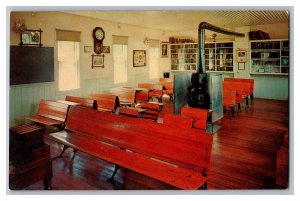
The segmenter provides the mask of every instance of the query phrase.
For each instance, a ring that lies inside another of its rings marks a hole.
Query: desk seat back
[[[209,170],[212,144],[212,136],[204,132],[199,132],[199,130],[175,128],[165,125],[150,121],[122,116],[89,109],[80,106],[70,107],[66,124],[66,130],[67,130],[94,138],[109,144],[127,149],[153,159],[161,160],[172,164],[205,174],[207,174]]]
[[[169,114],[165,114],[163,118],[163,124],[174,127],[175,128],[179,128],[177,127],[189,129],[192,128],[193,123],[193,119],[188,117],[185,117],[177,115]]]
[[[181,116],[185,117],[189,117],[193,119],[194,121],[194,125],[192,125],[196,128],[203,129],[205,130],[207,125],[208,109],[195,108],[187,107],[182,107],[181,110]]]
[[[91,108],[96,109],[97,109],[97,105],[96,101],[91,99],[79,97],[71,96],[66,96],[65,100],[68,101],[78,103],[82,106]]]
[[[38,115],[52,119],[62,121],[64,122],[66,118],[69,106],[66,104],[50,100],[46,100],[42,99],[40,102],[38,111]]]
[[[136,92],[136,102],[148,102],[149,98],[149,89],[145,88],[140,88],[141,91]]]
[[[152,83],[138,83],[138,88],[141,88],[152,89],[153,85]]]
[[[154,98],[156,98],[160,101],[158,102],[162,102],[162,99],[161,101],[163,94],[163,85],[161,84],[154,84],[152,85],[152,89],[149,93],[149,97],[153,99]]]
[[[160,78],[159,80],[161,84],[165,83],[166,82],[172,82],[175,80],[171,78]]]
[[[112,94],[118,96],[120,102],[125,102],[134,104],[135,102],[135,100],[136,90],[131,88],[121,87],[115,87],[117,88],[112,88],[108,91]]]
[[[100,109],[99,110],[104,109],[111,110],[109,111],[115,112],[117,107],[119,107],[120,106],[118,97],[117,96],[112,94],[107,94],[93,93],[89,95],[88,98],[96,101],[96,108]]]
[[[252,93],[254,92],[254,79],[238,78],[224,78],[224,81],[229,81],[243,83],[249,83],[249,92]]]

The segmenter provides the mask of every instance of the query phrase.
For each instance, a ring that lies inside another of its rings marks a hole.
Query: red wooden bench
[[[224,81],[231,81],[237,83],[243,83],[247,84],[243,87],[245,87],[245,92],[243,93],[248,94],[250,95],[251,102],[253,101],[254,85],[254,79],[238,78],[224,78]],[[246,100],[247,102],[247,99]]]
[[[204,132],[195,131],[192,129],[173,128],[165,125],[150,121],[107,113],[78,106],[72,106],[69,111],[65,130],[59,132],[48,134],[49,138],[68,147],[76,149],[116,165],[116,167],[109,181],[113,181],[115,174],[120,166],[166,183],[180,189],[198,189],[206,186],[207,180],[207,175],[209,171],[210,165],[212,142],[212,136]]]
[[[41,124],[45,126],[63,126],[66,118],[69,105],[55,101],[49,100],[43,100],[43,98],[40,102],[38,111],[37,115],[26,117],[26,119],[30,120],[37,123]]]
[[[78,97],[72,96],[66,96],[65,100],[68,101],[76,103],[79,103],[81,106],[88,107],[95,109],[97,109],[97,105],[96,101],[91,99]]]
[[[119,101],[119,100],[118,96],[111,94],[110,94],[93,93],[88,95],[88,99],[91,99],[96,101],[96,107],[98,110],[111,112],[115,112],[117,108],[118,107],[120,106]]]

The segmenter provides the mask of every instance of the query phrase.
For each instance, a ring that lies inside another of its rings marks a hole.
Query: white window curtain
[[[80,87],[80,83],[79,64],[80,44],[79,42],[67,41],[57,41],[58,61],[58,90],[61,91],[77,89]]]
[[[114,44],[113,47],[113,52],[114,70],[114,82],[115,84],[120,83],[126,83],[128,78],[127,77],[127,45],[118,44]]]
[[[158,79],[159,77],[159,48],[155,47],[149,47],[149,78],[152,79]]]

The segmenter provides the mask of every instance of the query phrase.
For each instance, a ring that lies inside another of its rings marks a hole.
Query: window
[[[79,64],[80,44],[79,42],[69,41],[57,41],[58,61],[58,90],[60,91],[71,90],[80,88],[80,83]]]
[[[120,83],[126,83],[127,81],[127,45],[119,44],[113,44],[113,53],[114,71],[114,82],[115,84]]]
[[[152,79],[158,79],[159,77],[159,48],[157,47],[150,47],[149,50],[149,78]]]

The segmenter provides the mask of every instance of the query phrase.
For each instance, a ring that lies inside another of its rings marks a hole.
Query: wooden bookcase
[[[289,40],[260,40],[258,41],[250,41],[251,53],[251,60],[250,58],[251,64],[250,73],[253,74],[285,75],[288,75],[289,69]]]
[[[171,70],[174,71],[189,71],[196,72],[197,68],[197,60],[198,48],[198,44],[196,43],[182,43],[178,44],[170,44],[171,56]]]
[[[205,68],[207,72],[233,72],[234,52],[234,43],[232,42],[212,42],[208,43],[205,43]]]

